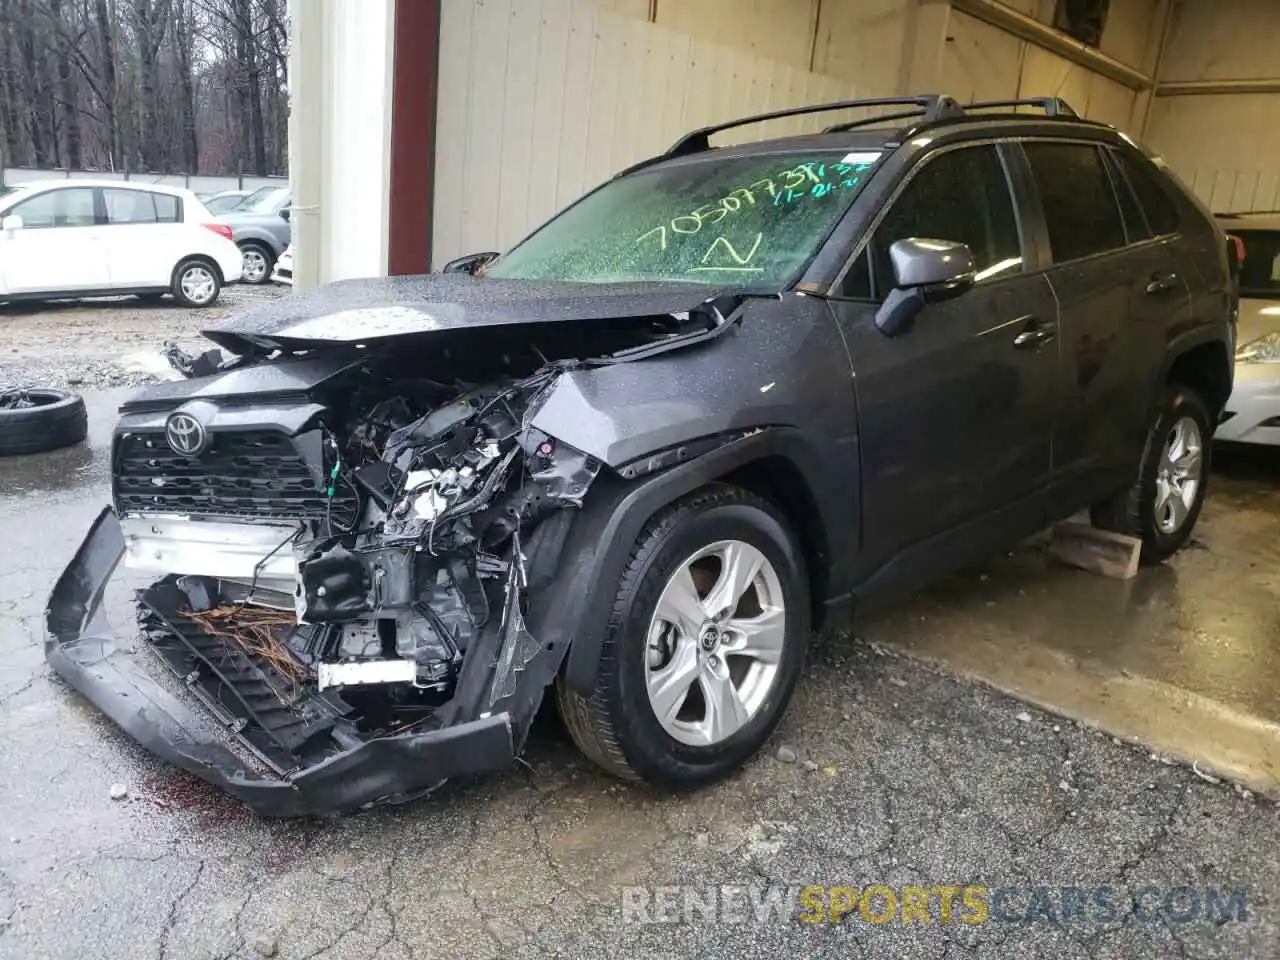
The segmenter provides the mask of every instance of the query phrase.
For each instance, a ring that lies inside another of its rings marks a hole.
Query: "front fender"
[[[774,427],[748,434],[677,466],[630,481],[616,475],[599,476],[574,523],[555,574],[545,589],[530,598],[528,628],[546,644],[569,648],[563,675],[570,688],[587,695],[593,686],[612,604],[629,555],[645,524],[664,506],[748,464],[769,457],[785,457],[812,481],[823,476],[820,458],[796,430]],[[847,517],[828,492],[816,483],[814,491],[823,525],[832,535],[828,594],[837,595],[847,589],[856,497],[850,497]]]

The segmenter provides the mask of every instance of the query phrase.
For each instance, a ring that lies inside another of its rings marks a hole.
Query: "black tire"
[[[174,270],[171,292],[177,301],[184,306],[197,308],[209,306],[217,301],[222,285],[222,278],[219,269],[210,261],[204,258],[190,258],[181,262]],[[197,271],[202,271],[212,282],[212,292],[206,296],[191,296],[184,287],[184,282]]]
[[[1131,487],[1092,507],[1091,520],[1096,527],[1129,535],[1142,540],[1141,561],[1148,564],[1161,562],[1181,548],[1190,537],[1202,507],[1207,488],[1210,470],[1212,426],[1206,404],[1195,391],[1183,385],[1171,384],[1165,388],[1158,411],[1148,432],[1137,477]],[[1199,428],[1201,446],[1199,483],[1194,500],[1180,526],[1171,532],[1161,530],[1156,517],[1157,478],[1167,439],[1174,426],[1183,417],[1191,417]]]
[[[263,244],[256,241],[247,241],[238,245],[243,257],[257,256],[261,257],[264,267],[260,277],[253,279],[242,273],[242,282],[252,285],[262,285],[270,282],[270,277],[276,258],[272,250]]]
[[[83,441],[87,434],[87,417],[84,401],[80,396],[61,391],[31,388],[21,392],[22,396],[36,405],[15,407],[9,405],[17,391],[0,388],[0,456],[31,454],[62,448]]]
[[[618,585],[601,652],[600,662],[591,695],[583,696],[558,681],[557,698],[561,715],[574,741],[590,760],[617,776],[669,788],[693,788],[722,777],[745,762],[761,748],[782,717],[801,672],[810,633],[810,596],[802,551],[778,510],[757,496],[737,487],[715,484],[665,508],[647,524],[635,543]],[[646,684],[647,628],[659,596],[677,566],[703,547],[728,538],[750,543],[764,554],[777,573],[785,605],[785,637],[778,672],[763,703],[747,723],[721,743],[696,747],[676,740],[662,727],[649,701]]]

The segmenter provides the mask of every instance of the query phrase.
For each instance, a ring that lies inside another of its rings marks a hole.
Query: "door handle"
[[[1014,337],[1013,344],[1015,348],[1026,349],[1033,349],[1051,341],[1056,337],[1057,324],[1052,322],[1044,322],[1033,316],[1018,318],[1024,324],[1024,328]]]
[[[1145,292],[1149,295],[1156,295],[1170,291],[1176,288],[1178,284],[1178,277],[1176,273],[1154,273],[1145,288]]]

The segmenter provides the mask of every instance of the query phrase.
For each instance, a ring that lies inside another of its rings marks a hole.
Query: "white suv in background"
[[[222,285],[240,280],[243,260],[227,226],[218,223],[191,191],[159,185],[112,181],[60,180],[29,183],[0,197],[0,302],[134,294],[157,297],[169,293],[186,306],[203,307],[215,302]]]

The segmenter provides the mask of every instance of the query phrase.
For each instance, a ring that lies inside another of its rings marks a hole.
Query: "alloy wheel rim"
[[[266,275],[266,259],[260,251],[252,250],[242,251],[242,270],[245,280],[252,283],[260,281]]]
[[[184,271],[181,281],[181,288],[185,296],[190,300],[196,303],[203,303],[212,298],[215,287],[215,282],[213,276],[206,268],[197,266]]]
[[[1157,527],[1166,535],[1178,532],[1185,524],[1195,503],[1202,479],[1203,461],[1203,439],[1199,425],[1193,418],[1184,416],[1174,423],[1166,437],[1156,475],[1155,516]]]
[[[646,684],[650,705],[664,731],[681,743],[697,746],[713,746],[733,736],[758,714],[776,683],[786,640],[786,612],[781,582],[772,564],[759,549],[738,539],[713,542],[690,556],[677,567],[660,594],[646,634]]]

